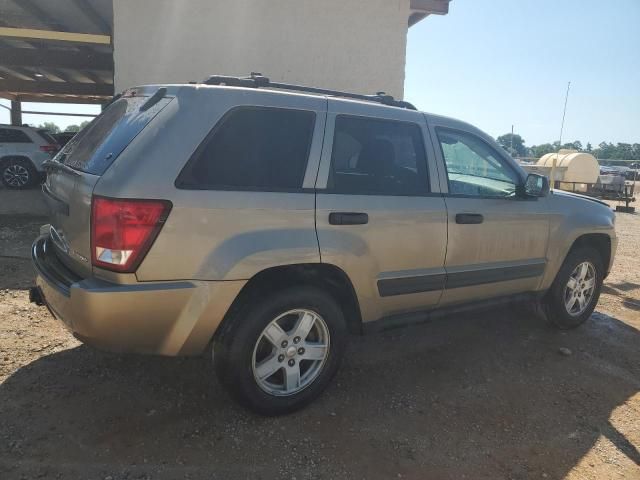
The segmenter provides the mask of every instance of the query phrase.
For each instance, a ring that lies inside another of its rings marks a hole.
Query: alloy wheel
[[[564,295],[564,300],[566,311],[572,316],[579,316],[586,310],[590,303],[595,291],[596,283],[596,270],[592,263],[586,261],[577,265],[571,274],[566,285]]]
[[[273,319],[262,332],[254,348],[252,366],[254,378],[259,387],[267,393],[277,396],[288,396],[297,393],[310,385],[320,374],[329,354],[330,342],[329,330],[323,318],[316,312],[306,309],[294,309],[286,312]]]
[[[3,178],[6,183],[7,184],[13,187],[22,187],[28,184],[29,180],[29,173],[27,169],[21,165],[17,164],[11,164],[4,168],[3,174]]]

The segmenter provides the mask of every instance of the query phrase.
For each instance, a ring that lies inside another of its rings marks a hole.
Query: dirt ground
[[[235,405],[221,388],[204,358],[175,359],[108,354],[80,345],[42,308],[29,304],[27,288],[33,283],[28,246],[44,219],[10,211],[0,216],[0,479],[234,479],[238,478],[381,479],[640,479],[640,215],[618,214],[617,227],[620,243],[613,272],[607,280],[596,314],[582,328],[568,332],[555,331],[534,315],[511,308],[457,316],[419,326],[352,339],[349,351],[335,382],[319,400],[301,412],[281,418],[260,418]]]

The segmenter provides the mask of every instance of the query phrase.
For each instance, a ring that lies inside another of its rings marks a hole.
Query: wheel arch
[[[609,235],[605,233],[588,233],[580,236],[573,242],[567,253],[567,255],[580,248],[588,247],[593,248],[599,253],[605,269],[604,278],[608,275],[609,265],[611,258],[611,239]]]
[[[323,263],[306,263],[272,267],[263,270],[254,275],[245,285],[235,299],[226,314],[220,326],[214,335],[214,339],[225,332],[229,327],[236,312],[249,302],[258,297],[271,294],[284,289],[295,286],[307,285],[319,288],[329,293],[338,303],[343,310],[349,333],[362,333],[362,320],[358,300],[352,282],[344,271],[335,265]]]

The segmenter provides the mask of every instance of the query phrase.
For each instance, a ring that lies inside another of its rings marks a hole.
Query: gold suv
[[[200,84],[147,86],[125,91],[45,166],[48,172],[43,191],[52,215],[32,247],[38,285],[32,291],[33,301],[42,302],[82,341],[107,350],[172,355],[196,355],[211,349],[219,378],[243,404],[262,414],[278,414],[298,409],[316,398],[327,386],[339,367],[348,333],[419,321],[433,313],[520,298],[542,304],[550,320],[563,329],[578,326],[590,316],[613,260],[616,244],[613,212],[606,205],[586,197],[549,190],[547,178],[527,173],[486,134],[461,121],[416,111],[411,105],[381,94],[369,96],[275,83],[260,75],[245,78],[213,77]]]

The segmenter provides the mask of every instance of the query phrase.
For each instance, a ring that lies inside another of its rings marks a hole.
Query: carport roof
[[[114,95],[113,74],[113,9],[112,0],[0,0],[0,97],[14,100],[48,102],[103,103]],[[447,15],[450,0],[410,0],[409,27],[431,14]]]
[[[0,97],[19,101],[94,103],[102,103],[113,96],[113,50],[112,43],[113,21],[112,0],[0,0]]]

